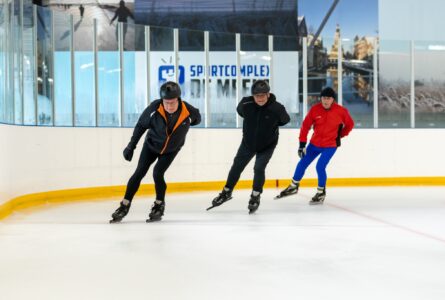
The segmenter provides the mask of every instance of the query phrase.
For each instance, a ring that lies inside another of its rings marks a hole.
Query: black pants
[[[178,151],[171,153],[161,155],[150,150],[146,143],[144,143],[138,163],[137,167],[134,173],[129,180],[127,186],[125,195],[125,199],[131,201],[138,190],[142,180],[145,176],[149,169],[151,165],[156,159],[158,160],[154,167],[153,172],[153,176],[155,184],[156,196],[156,200],[164,200],[167,186],[164,178],[164,174],[171,164],[176,156]]]
[[[233,190],[239,179],[242,172],[253,157],[256,156],[254,168],[253,190],[262,193],[265,180],[265,171],[266,167],[272,156],[276,146],[276,144],[273,144],[260,152],[256,152],[249,149],[242,142],[234,159],[234,161],[230,170],[227,181],[225,186],[231,190]]]

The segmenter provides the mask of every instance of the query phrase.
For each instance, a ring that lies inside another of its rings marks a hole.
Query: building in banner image
[[[159,33],[153,41],[153,47],[158,50],[169,49],[171,45],[164,43],[165,37],[173,33],[163,28],[180,28],[179,44],[182,50],[199,50],[203,45],[202,33],[194,31],[210,31],[210,47],[216,50],[232,50],[235,45],[235,33],[243,33],[241,44],[242,50],[261,51],[268,49],[267,35],[282,36],[299,38],[307,35],[306,22],[303,17],[298,18],[297,0],[268,1],[264,0],[245,0],[241,1],[225,0],[197,0],[193,1],[185,0],[166,1],[152,0],[134,0],[136,22],[140,24],[163,27],[159,29]],[[274,40],[274,49],[288,49],[292,50],[301,48],[301,40],[283,38]]]

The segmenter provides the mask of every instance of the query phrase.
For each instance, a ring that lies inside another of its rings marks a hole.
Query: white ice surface
[[[445,300],[445,187],[386,187],[382,188],[329,188],[325,204],[321,206],[309,206],[307,202],[315,189],[302,188],[298,195],[279,200],[272,200],[279,190],[272,189],[264,191],[259,211],[253,215],[247,215],[248,190],[234,191],[234,199],[211,211],[204,211],[217,192],[178,194],[167,194],[166,214],[161,222],[146,224],[145,220],[153,199],[146,197],[137,197],[127,218],[120,224],[108,224],[109,216],[117,207],[119,199],[112,201],[78,203],[45,207],[41,209],[16,213],[0,223],[0,299],[233,299],[410,299]]]

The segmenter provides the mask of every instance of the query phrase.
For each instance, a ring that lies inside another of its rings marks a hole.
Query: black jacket
[[[185,138],[190,126],[198,125],[202,119],[198,109],[186,102],[179,99],[179,108],[178,106],[179,115],[173,129],[172,133],[168,135],[167,113],[164,109],[161,98],[152,102],[143,112],[136,125],[130,143],[128,144],[128,148],[135,149],[138,142],[146,130],[149,130],[145,140],[149,148],[153,151],[160,154],[169,153],[179,151],[185,142]]]
[[[253,96],[243,98],[238,104],[237,111],[240,116],[244,118],[243,127],[243,142],[251,151],[260,152],[270,146],[276,146],[279,134],[278,127],[286,124],[291,120],[284,106],[276,101],[275,95],[271,93],[268,101],[264,106],[260,106],[255,103]]]

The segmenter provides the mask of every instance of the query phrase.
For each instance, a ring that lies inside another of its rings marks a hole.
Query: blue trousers
[[[306,150],[306,155],[301,159],[297,165],[293,178],[293,180],[298,181],[302,179],[307,168],[313,161],[316,157],[320,155],[320,157],[316,165],[316,169],[318,177],[318,187],[325,187],[327,179],[326,168],[330,160],[336,152],[337,147],[326,147],[328,148],[317,147],[311,144],[309,144]]]

